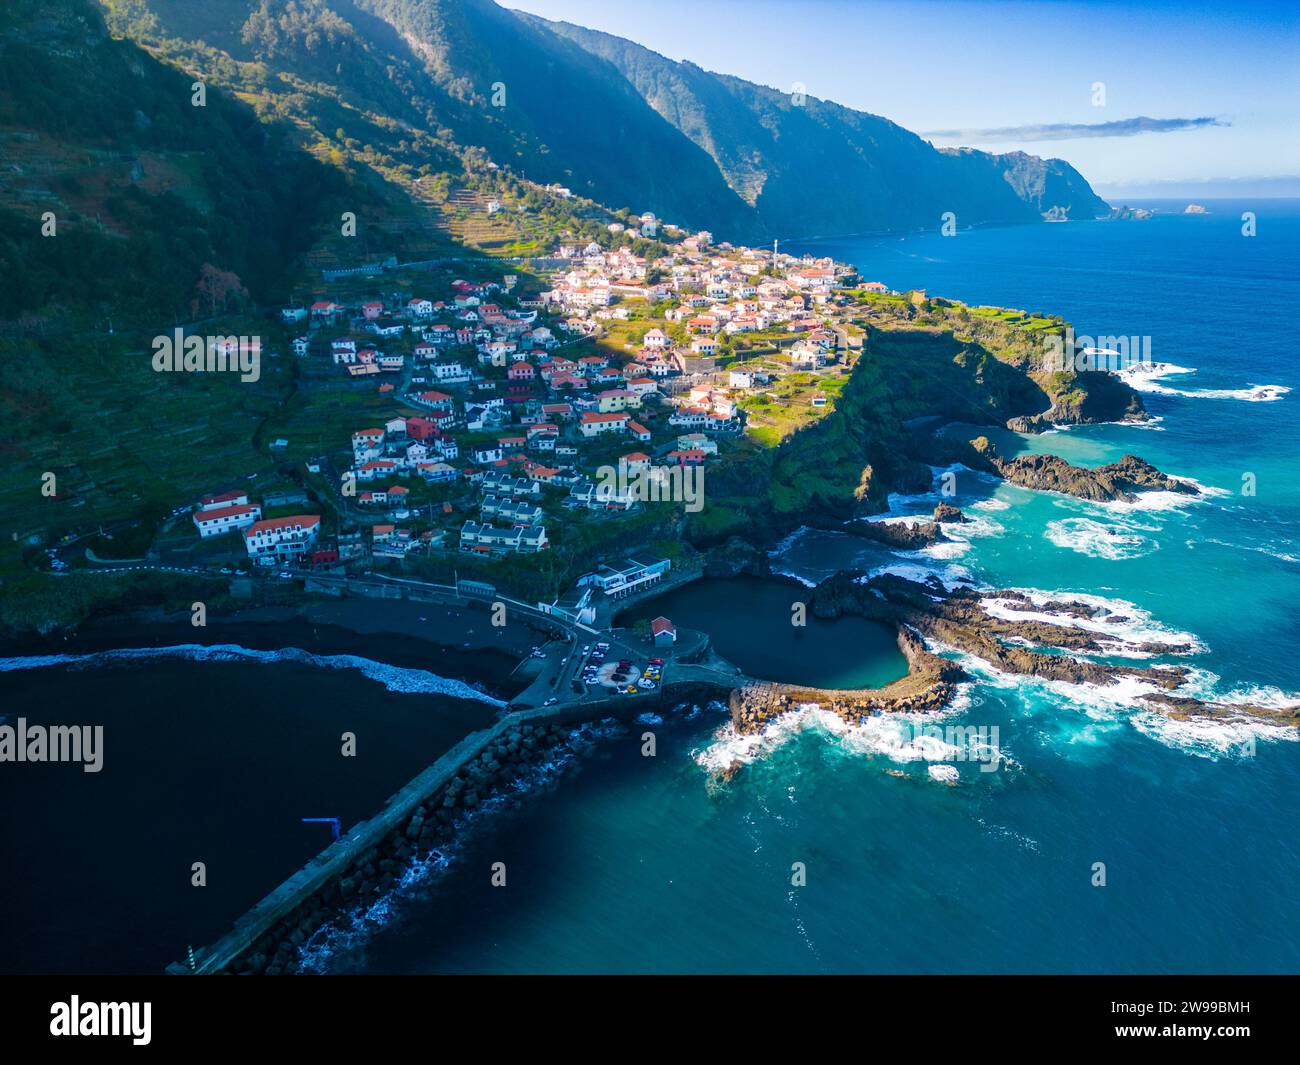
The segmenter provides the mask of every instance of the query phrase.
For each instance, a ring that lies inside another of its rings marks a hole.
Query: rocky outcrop
[[[1141,698],[1143,703],[1175,719],[1190,720],[1201,718],[1230,719],[1246,716],[1279,725],[1300,727],[1300,706],[1277,707],[1254,704],[1225,704],[1205,701],[1163,693],[1157,693]]]
[[[1117,461],[1092,469],[1076,466],[1056,455],[1046,454],[1025,455],[1010,459],[1003,459],[989,440],[982,436],[970,441],[968,461],[973,467],[994,473],[1010,483],[1036,490],[1057,492],[1088,500],[1133,502],[1140,491],[1165,491],[1194,496],[1200,493],[1195,485],[1168,476],[1138,456],[1127,454]]]
[[[1067,618],[1127,620],[1100,607],[1060,602],[1033,604],[1024,594],[1012,591],[948,590],[936,581],[924,584],[887,573],[873,578],[843,570],[817,586],[809,598],[815,615],[829,618],[851,613],[894,623],[900,627],[900,647],[905,633],[921,645],[921,637],[975,656],[1002,672],[1067,683],[1108,686],[1134,678],[1158,690],[1139,699],[1146,706],[1178,718],[1254,718],[1273,724],[1300,725],[1300,707],[1274,707],[1217,703],[1179,694],[1191,671],[1179,664],[1144,667],[1091,660],[1083,656],[1112,656],[1120,640],[1093,631],[1037,619],[1005,619],[989,614],[985,603],[992,599]],[[915,679],[932,685],[953,679],[940,671],[954,664],[927,652],[909,655]],[[1157,655],[1182,654],[1187,648],[1181,644],[1149,641],[1125,644],[1125,651]]]
[[[969,520],[960,509],[949,504],[941,502],[933,509],[933,519],[936,524],[953,523],[964,523]]]
[[[938,524],[922,522],[912,523],[859,520],[850,522],[841,527],[841,531],[901,550],[915,550],[934,544],[945,538]]]
[[[1077,371],[1071,375],[1065,387],[1053,391],[1051,407],[1039,416],[1045,425],[1068,424],[1095,424],[1101,422],[1130,421],[1145,421],[1148,417],[1139,394],[1118,376],[1104,371]],[[1039,373],[1036,378],[1043,379],[1046,375]]]
[[[769,561],[766,553],[745,539],[733,536],[724,543],[707,550],[704,557],[704,576],[711,578],[730,578],[742,575],[765,576],[769,571]]]

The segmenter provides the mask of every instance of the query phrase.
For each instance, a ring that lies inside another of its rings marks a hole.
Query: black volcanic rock
[[[856,536],[903,550],[914,550],[929,546],[945,538],[937,523],[918,522],[910,525],[899,522],[891,523],[876,521],[853,521],[844,526],[843,531]]]
[[[970,442],[970,461],[978,468],[995,473],[1010,483],[1037,490],[1058,492],[1089,500],[1133,502],[1138,491],[1166,491],[1193,496],[1199,495],[1199,489],[1192,484],[1174,479],[1139,457],[1129,454],[1117,461],[1092,469],[1075,466],[1059,456],[1048,454],[1024,455],[1009,460],[1001,458],[993,444],[984,436]]]

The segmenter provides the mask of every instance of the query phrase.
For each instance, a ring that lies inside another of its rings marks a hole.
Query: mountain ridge
[[[1018,153],[996,155],[971,149],[940,149],[887,118],[809,96],[803,98],[664,56],[625,38],[504,8],[491,0],[168,0],[98,0],[117,16],[115,28],[148,46],[186,44],[192,56],[264,69],[278,79],[346,89],[351,107],[435,131],[458,152],[477,149],[490,164],[544,184],[559,184],[611,209],[649,210],[665,220],[741,243],[829,235],[906,232],[939,225],[950,211],[959,227],[1039,221],[1045,214],[1092,218],[1110,208],[1068,162]]]
[[[1017,152],[1000,155],[967,148],[939,149],[889,119],[807,95],[798,103],[793,95],[724,73],[711,72],[690,61],[673,61],[644,46],[607,33],[518,13],[526,21],[572,40],[613,64],[657,112],[710,154],[736,194],[753,205],[769,229],[792,228],[801,236],[900,231],[938,224],[944,211],[953,211],[959,225],[1038,220],[1054,208],[1070,217],[1094,217],[1110,209],[1070,163]],[[803,152],[813,165],[798,166]]]

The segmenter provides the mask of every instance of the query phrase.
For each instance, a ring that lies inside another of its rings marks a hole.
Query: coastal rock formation
[[[1127,654],[1168,655],[1187,653],[1187,646],[1173,642],[1149,641],[1135,642],[1081,628],[1035,619],[996,618],[987,608],[989,601],[1016,604],[1039,613],[1120,623],[1128,619],[1084,604],[1052,602],[1034,605],[1024,594],[1012,591],[979,591],[965,588],[945,589],[937,580],[926,585],[887,573],[871,578],[843,570],[819,584],[811,596],[811,607],[818,617],[835,617],[847,613],[896,622],[902,632],[913,632],[934,642],[974,656],[1002,672],[1067,683],[1109,686],[1134,679],[1158,689],[1138,698],[1143,705],[1177,718],[1254,718],[1273,724],[1300,725],[1300,707],[1216,703],[1179,694],[1191,671],[1179,665],[1136,666],[1093,661],[1080,655],[1113,656],[1119,644]]]
[[[1280,707],[1257,704],[1229,704],[1200,700],[1162,693],[1143,696],[1142,702],[1174,719],[1183,720],[1193,720],[1198,718],[1231,719],[1245,716],[1284,726],[1300,727],[1300,705]]]
[[[915,550],[934,544],[945,538],[938,524],[922,522],[912,523],[861,520],[850,522],[843,526],[842,531],[901,550]]]
[[[1178,667],[1147,669],[1109,666],[1028,649],[1033,645],[1082,653],[1105,654],[1109,649],[1096,632],[1037,620],[1007,620],[991,616],[984,607],[985,598],[1003,593],[978,593],[969,589],[948,590],[886,573],[871,579],[843,570],[816,587],[811,595],[811,608],[818,617],[836,617],[846,613],[892,621],[926,637],[974,655],[1004,671],[1073,683],[1109,683],[1119,675],[1136,676],[1166,688],[1175,688],[1185,679],[1186,671]],[[1184,649],[1176,645],[1146,643],[1139,648],[1146,653],[1175,653]]]
[[[1215,703],[1179,694],[1191,671],[1180,665],[1138,666],[1091,660],[1116,654],[1171,655],[1186,653],[1186,644],[1153,640],[1137,642],[1071,625],[1070,619],[1123,623],[1128,619],[1101,606],[1068,602],[1034,603],[1021,592],[945,588],[937,579],[925,584],[888,573],[873,577],[843,570],[822,582],[810,593],[809,606],[816,617],[831,618],[852,614],[896,625],[899,646],[909,662],[909,675],[881,689],[831,691],[770,682],[752,683],[735,689],[730,695],[730,718],[738,733],[757,733],[779,716],[813,703],[853,724],[878,714],[937,712],[949,707],[959,683],[970,678],[958,663],[930,651],[926,641],[971,655],[1000,672],[1071,684],[1108,687],[1123,681],[1138,681],[1149,688],[1136,702],[1178,719],[1251,718],[1300,727],[1300,708]],[[987,607],[994,602],[1040,615],[1035,618],[997,618]],[[741,766],[738,762],[722,772],[730,778]],[[1048,614],[1062,621],[1040,620]]]
[[[704,576],[711,578],[730,578],[742,575],[765,576],[769,571],[769,561],[766,553],[746,540],[733,535],[725,543],[708,549],[704,558]]]
[[[1030,435],[1036,435],[1044,432],[1052,428],[1054,423],[1043,414],[1039,414],[1031,416],[1021,416],[1009,419],[1005,424],[1006,428],[1014,432]]]
[[[1139,457],[1128,453],[1117,461],[1092,469],[1075,466],[1057,455],[1043,454],[1019,456],[1010,460],[1002,458],[989,440],[982,436],[971,441],[969,462],[975,468],[996,474],[1010,483],[1035,490],[1059,492],[1087,500],[1133,502],[1138,491],[1165,491],[1194,496],[1200,493],[1195,485],[1170,477]]]
[[[933,519],[936,524],[953,523],[964,523],[970,521],[960,509],[949,504],[941,502],[933,509]]]
[[[1067,387],[1053,391],[1051,407],[1032,419],[1043,429],[1059,424],[1091,424],[1114,421],[1145,421],[1148,417],[1139,394],[1117,375],[1104,371],[1077,371],[1072,374]],[[1041,372],[1033,375],[1037,381],[1043,379],[1046,375]]]

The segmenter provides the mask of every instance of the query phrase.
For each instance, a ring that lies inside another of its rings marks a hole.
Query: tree
[[[240,300],[247,298],[248,294],[239,277],[231,271],[224,271],[212,264],[206,262],[201,266],[196,289],[197,296],[192,306],[196,314],[201,300],[207,303],[210,315],[214,316],[218,313],[218,309],[225,310],[231,297]]]

